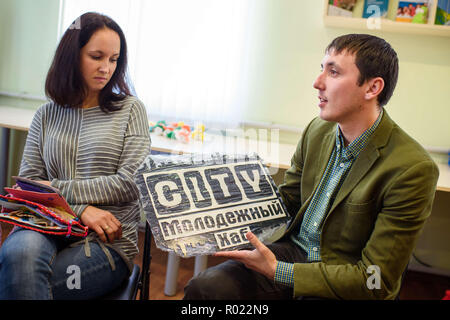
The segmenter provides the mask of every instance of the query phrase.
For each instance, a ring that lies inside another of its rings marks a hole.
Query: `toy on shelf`
[[[198,124],[195,128],[193,132],[192,133],[192,138],[197,140],[204,141],[204,137],[205,127],[203,124]]]
[[[152,122],[150,124],[150,132],[153,132],[158,135],[162,135],[162,134],[164,131],[166,126],[166,122],[162,120],[157,122],[156,123],[156,124]]]
[[[178,122],[174,122],[167,124],[165,120],[161,120],[155,123],[150,121],[150,131],[158,135],[165,136],[166,138],[173,139],[180,141],[184,143],[188,143],[191,137],[196,140],[201,140],[203,143],[204,137],[205,127],[202,123],[196,126],[195,130],[190,126],[185,124],[183,121]]]

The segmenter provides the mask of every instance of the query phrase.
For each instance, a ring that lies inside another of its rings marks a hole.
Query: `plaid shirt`
[[[291,240],[302,248],[307,254],[307,262],[321,261],[320,241],[322,225],[339,189],[348,173],[353,163],[359,154],[364,148],[370,136],[374,132],[382,118],[383,110],[380,114],[374,124],[346,147],[338,124],[336,128],[336,143],[325,171],[312,199],[310,204],[306,211],[298,235],[291,235]],[[279,283],[293,286],[293,264],[278,261],[277,267],[274,280]]]

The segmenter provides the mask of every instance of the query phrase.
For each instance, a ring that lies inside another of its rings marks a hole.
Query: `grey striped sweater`
[[[133,178],[134,172],[150,151],[150,137],[146,110],[141,101],[134,97],[128,97],[120,103],[123,105],[121,110],[105,113],[98,107],[83,109],[64,108],[51,102],[42,106],[37,110],[29,130],[22,160],[19,175],[33,179],[51,181],[51,185],[59,189],[78,216],[89,204],[111,212],[122,224],[123,234],[121,239],[114,242],[113,247],[121,251],[131,260],[138,251],[137,244],[137,228],[140,218],[138,191]]]

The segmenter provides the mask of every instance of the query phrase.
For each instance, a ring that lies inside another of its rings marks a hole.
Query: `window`
[[[129,71],[137,96],[145,103],[151,120],[184,121],[193,125],[197,122],[213,125],[220,123],[229,127],[240,120],[241,109],[245,106],[248,76],[246,70],[250,17],[254,0],[70,0],[61,0],[60,33],[61,35],[78,16],[85,12],[94,11],[108,15],[120,25],[126,36],[129,49]]]

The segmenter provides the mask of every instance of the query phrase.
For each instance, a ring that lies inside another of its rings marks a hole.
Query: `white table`
[[[440,191],[450,192],[450,166],[445,164],[438,164],[439,170],[439,177],[437,185],[437,190]]]
[[[5,106],[0,106],[0,125],[2,134],[2,138],[0,142],[0,150],[1,154],[0,159],[0,191],[5,187],[8,180],[7,173],[8,175],[9,146],[10,130],[13,129],[24,131],[27,131],[31,123],[35,110],[29,109],[21,109]]]

